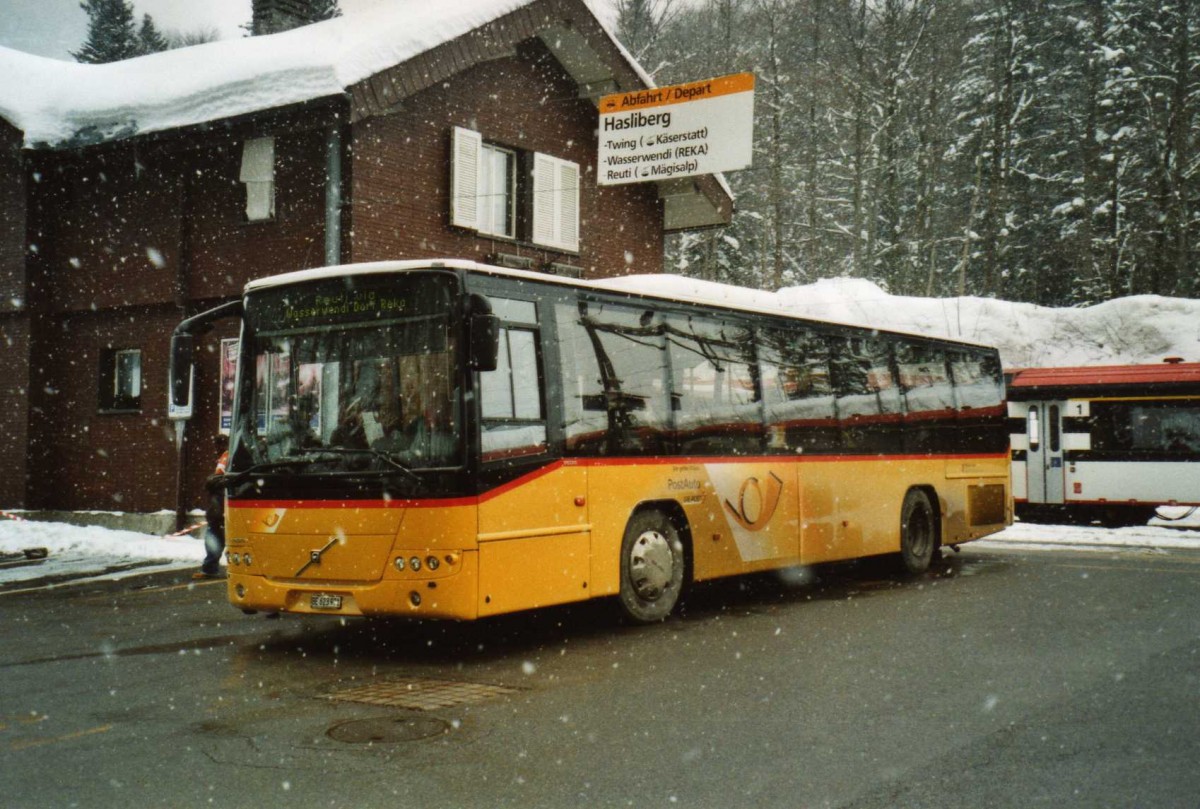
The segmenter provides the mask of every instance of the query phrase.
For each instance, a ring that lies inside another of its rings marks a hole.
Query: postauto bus
[[[999,358],[993,347],[795,318],[782,311],[738,307],[453,260],[389,262],[308,270],[250,282],[242,299],[182,322],[173,339],[172,397],[186,403],[193,333],[216,317],[238,316],[242,324],[227,489],[228,595],[244,611],[467,619],[607,596],[635,621],[661,621],[691,582],[792,566],[888,554],[902,571],[922,572],[940,550],[993,533],[1011,522],[1008,439]]]

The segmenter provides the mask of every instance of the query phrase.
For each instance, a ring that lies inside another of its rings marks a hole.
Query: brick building
[[[210,436],[218,430],[219,340],[236,336],[233,324],[220,325],[204,338],[197,375],[197,408],[181,447],[165,411],[169,332],[184,317],[237,297],[250,278],[324,264],[438,256],[467,258],[587,277],[661,271],[663,233],[727,223],[732,201],[718,177],[610,187],[595,184],[599,95],[647,87],[647,79],[581,0],[465,0],[451,4],[409,4],[272,35],[203,45],[108,65],[73,65],[0,49],[0,70],[13,78],[0,96],[0,507],[42,510],[108,510],[143,513],[194,507],[202,501],[202,482],[210,471]],[[553,195],[553,206],[533,206],[533,187],[550,176],[579,191]]]

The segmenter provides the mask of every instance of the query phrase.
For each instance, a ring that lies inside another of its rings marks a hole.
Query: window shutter
[[[473,229],[478,228],[479,182],[479,175],[482,141],[480,133],[460,127],[454,127],[452,138],[450,221],[452,225]]]
[[[569,161],[560,161],[558,168],[558,195],[560,203],[559,216],[559,243],[563,248],[577,253],[579,245],[579,166]]]
[[[545,245],[552,245],[554,241],[555,200],[553,191],[555,183],[554,158],[538,153],[534,157],[534,173],[533,184],[534,190],[532,238],[535,243]]]
[[[579,236],[579,166],[574,163],[538,153],[534,159],[533,241],[537,244],[574,252],[578,250]]]
[[[246,216],[249,221],[259,221],[273,219],[275,212],[275,196],[274,191],[275,137],[262,137],[246,140],[243,145],[243,152],[239,178],[246,186]]]

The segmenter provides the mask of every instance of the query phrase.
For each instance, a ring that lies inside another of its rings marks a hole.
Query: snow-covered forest
[[[1200,290],[1200,276],[1193,270],[1197,251],[1200,88],[1200,4],[1169,0],[615,0],[617,35],[661,85],[745,70],[757,74],[754,168],[728,176],[739,203],[735,223],[726,230],[685,236],[672,249],[673,266],[698,277],[772,289],[838,275],[870,279],[894,293],[928,296],[976,295],[1058,306],[1088,304],[1139,293],[1194,297]]]

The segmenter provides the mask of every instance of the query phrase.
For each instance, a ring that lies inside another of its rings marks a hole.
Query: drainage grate
[[[516,688],[496,685],[415,678],[401,681],[385,681],[334,692],[328,695],[330,700],[378,705],[426,711],[480,701],[517,692]]]

